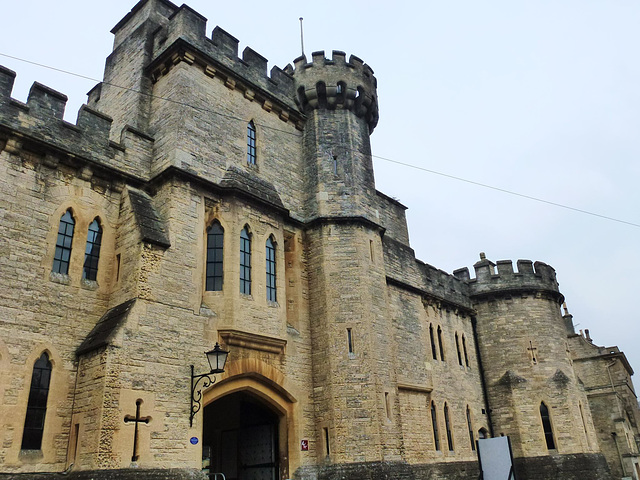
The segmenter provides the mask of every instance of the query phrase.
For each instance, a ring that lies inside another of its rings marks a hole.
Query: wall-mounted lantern
[[[192,426],[195,415],[201,409],[202,389],[206,388],[216,382],[216,378],[213,374],[223,373],[229,351],[223,351],[217,341],[213,349],[205,353],[207,357],[210,367],[210,372],[197,375],[194,374],[194,366],[191,364],[191,398],[190,421],[190,426]]]

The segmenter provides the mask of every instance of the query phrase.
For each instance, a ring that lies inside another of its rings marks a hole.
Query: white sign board
[[[509,438],[505,436],[478,440],[478,453],[481,471],[483,480],[515,480],[515,475],[513,469],[512,458]]]

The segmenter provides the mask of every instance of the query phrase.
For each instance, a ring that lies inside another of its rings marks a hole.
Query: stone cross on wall
[[[537,348],[533,346],[532,341],[530,341],[530,346],[526,349],[528,350],[531,357],[531,360],[534,365],[537,364],[537,360],[536,355]]]
[[[140,417],[140,408],[142,401],[137,399],[136,404],[136,413],[135,417],[127,414],[124,418],[124,422],[127,423],[135,422],[134,439],[133,447],[132,462],[136,462],[139,458],[138,451],[138,429],[139,423],[143,423],[147,424],[151,421],[151,417]]]

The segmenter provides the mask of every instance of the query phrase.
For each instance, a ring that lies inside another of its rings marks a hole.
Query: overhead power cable
[[[384,161],[447,178],[507,194],[580,213],[591,216],[639,228],[640,224],[632,222],[578,208],[509,190],[457,176],[441,172],[404,162],[372,154],[371,157]],[[136,89],[102,81],[91,77],[13,56],[0,52],[1,56],[36,66],[91,81],[100,83],[136,93],[185,107],[192,108],[196,110],[217,115],[233,120],[245,122],[245,119],[206,108],[141,91]],[[255,123],[262,128],[299,137],[299,133],[280,129],[267,125]]]

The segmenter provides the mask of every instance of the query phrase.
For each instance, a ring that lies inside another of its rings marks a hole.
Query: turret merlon
[[[35,81],[30,89],[27,101],[27,105],[30,109],[32,113],[45,116],[49,115],[59,119],[63,119],[66,104],[68,97],[65,95]]]
[[[15,79],[17,73],[5,67],[0,66],[0,103],[7,101],[10,97]]]

